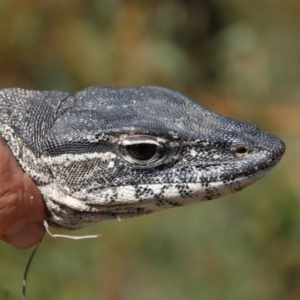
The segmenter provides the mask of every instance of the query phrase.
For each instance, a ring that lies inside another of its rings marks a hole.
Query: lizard
[[[241,190],[260,179],[278,163],[285,151],[285,145],[280,139],[254,125],[218,114],[201,106],[179,92],[167,88],[155,86],[145,86],[129,88],[102,86],[85,88],[74,95],[59,91],[41,91],[10,88],[0,90],[0,133],[23,169],[33,179],[43,196],[47,209],[49,225],[62,229],[73,230],[81,228],[91,223],[105,220],[135,217],[220,197]]]

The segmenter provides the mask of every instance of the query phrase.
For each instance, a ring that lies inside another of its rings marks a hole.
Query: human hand
[[[44,202],[40,192],[32,180],[21,168],[10,150],[1,137],[0,138],[0,239],[21,249],[28,248],[40,241],[44,233],[44,229],[42,221],[46,219],[46,211]]]

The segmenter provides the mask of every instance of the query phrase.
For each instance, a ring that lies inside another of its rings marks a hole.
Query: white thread
[[[50,236],[54,238],[58,238],[56,237],[62,238],[66,238],[76,240],[86,239],[93,238],[97,238],[101,236],[101,234],[92,235],[78,236],[65,235],[59,234],[52,234],[49,229],[49,225],[48,225],[47,221],[44,220],[43,222],[45,229]]]

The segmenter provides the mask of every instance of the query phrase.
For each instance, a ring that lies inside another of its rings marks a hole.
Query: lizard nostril
[[[248,152],[247,148],[243,147],[239,147],[235,149],[236,154],[244,154]]]
[[[245,147],[243,146],[239,146],[241,147],[236,147],[234,150],[235,155],[239,158],[241,158],[245,156],[245,155],[249,153],[249,150]]]

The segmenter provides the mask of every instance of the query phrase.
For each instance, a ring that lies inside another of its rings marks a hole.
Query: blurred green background
[[[172,1],[96,0],[27,0],[0,0],[0,88],[15,86],[36,89],[55,89],[73,92],[90,85],[109,85],[130,86],[156,84],[176,89],[209,108],[226,115],[254,123],[281,137],[287,143],[287,152],[277,168],[257,184],[237,194],[201,204],[129,220],[100,223],[76,233],[103,233],[98,240],[71,241],[46,237],[34,260],[29,277],[28,299],[91,299],[112,300],[159,299],[260,300],[300,300],[300,49],[300,2],[296,0],[176,0]],[[0,247],[0,299],[20,299],[22,275],[32,249],[21,251],[1,242]]]

